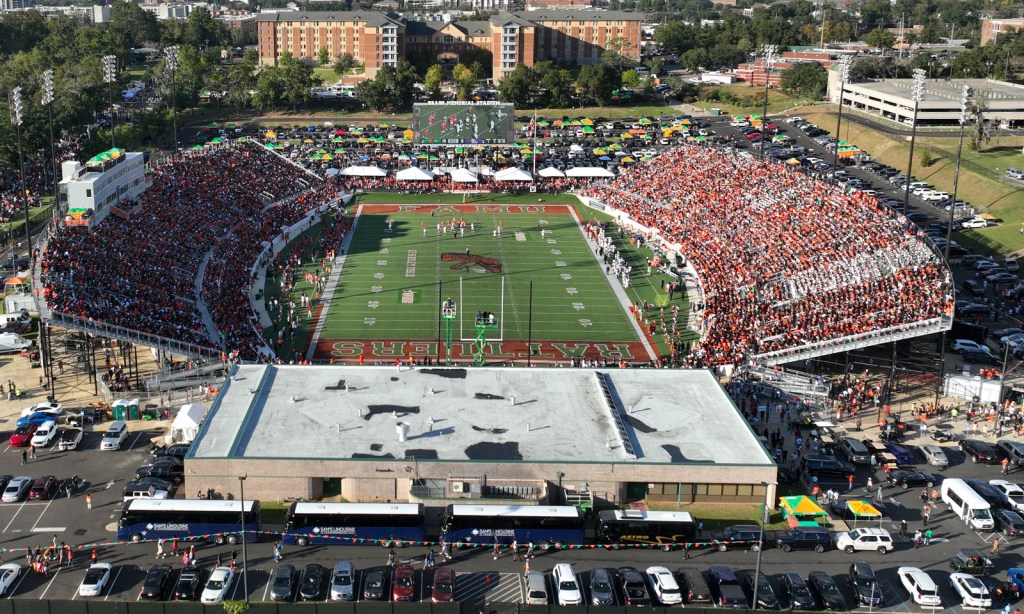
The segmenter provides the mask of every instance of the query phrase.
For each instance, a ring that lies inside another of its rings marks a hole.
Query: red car
[[[10,438],[9,445],[13,447],[27,447],[29,444],[38,426],[30,423],[16,429]]]
[[[395,567],[392,585],[392,601],[397,602],[408,602],[412,601],[415,588],[415,573],[412,566],[406,564]]]
[[[431,599],[432,603],[449,603],[453,601],[455,586],[455,573],[450,567],[441,567],[436,570],[434,574]]]
[[[29,493],[29,499],[36,500],[46,500],[51,499],[56,492],[58,484],[55,476],[44,476],[36,479],[31,486]]]

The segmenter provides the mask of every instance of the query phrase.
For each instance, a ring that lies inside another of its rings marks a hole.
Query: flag
[[[531,119],[529,127],[530,134],[533,136],[536,136],[536,113]]]

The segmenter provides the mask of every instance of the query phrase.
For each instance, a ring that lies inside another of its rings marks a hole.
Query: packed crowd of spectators
[[[218,302],[234,294],[236,304],[248,279],[248,267],[237,267],[237,261],[277,234],[283,226],[299,221],[308,209],[321,204],[314,198],[295,198],[316,179],[257,145],[243,144],[177,160],[153,172],[152,187],[143,194],[132,216],[124,220],[113,215],[97,228],[57,227],[40,262],[45,297],[51,310],[206,346],[225,347],[228,341],[241,343],[231,311]],[[215,321],[219,318],[224,327],[220,339],[211,339],[195,300],[196,282],[202,259],[220,241],[227,241],[210,262],[210,280],[203,287]],[[267,208],[269,203],[290,198],[284,206]],[[316,194],[327,196],[321,188]]]
[[[914,323],[952,313],[952,279],[941,261],[927,250],[917,227],[892,217],[874,198],[858,193],[844,194],[820,181],[774,164],[728,154],[717,149],[688,146],[659,155],[657,163],[630,168],[613,181],[584,188],[581,193],[627,213],[636,222],[659,233],[666,242],[679,244],[699,274],[705,295],[704,337],[688,358],[692,365],[738,364],[758,354]]]
[[[390,175],[383,177],[363,177],[339,176],[340,183],[348,191],[362,190],[367,191],[392,191],[418,193],[441,193],[456,190],[475,190],[493,192],[526,192],[533,186],[537,192],[555,193],[578,189],[590,183],[591,179],[556,177],[552,178],[538,177],[532,182],[508,181],[496,181],[492,176],[480,175],[477,182],[453,183],[451,177],[446,174],[436,176],[431,181],[401,181]]]

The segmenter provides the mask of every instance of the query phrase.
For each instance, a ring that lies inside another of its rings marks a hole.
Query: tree
[[[235,62],[229,69],[226,85],[225,103],[240,109],[246,109],[253,98],[250,92],[256,88],[257,81],[255,71],[258,64],[258,58],[256,50],[248,50],[241,61]]]
[[[640,78],[636,70],[630,69],[623,72],[621,78],[621,83],[624,88],[633,89],[635,90],[640,84]]]
[[[155,15],[151,12],[144,10],[136,3],[123,0],[118,0],[111,6],[109,28],[124,36],[126,45],[132,48],[142,47],[144,43],[158,41],[160,37],[160,27]]]
[[[255,91],[253,98],[253,103],[256,108],[262,111],[273,109],[277,107],[281,100],[283,91],[283,86],[279,67],[273,66],[264,66],[260,70],[256,80]]]
[[[707,50],[702,48],[694,48],[684,53],[680,58],[680,63],[687,71],[698,73],[698,75],[705,70],[705,66],[710,63]]]
[[[880,49],[884,58],[887,52],[891,49],[896,40],[896,35],[887,29],[879,28],[867,33],[864,37],[864,41],[871,46]]]
[[[676,55],[681,56],[694,47],[695,36],[694,35],[694,28],[680,21],[668,21],[659,26],[655,31],[654,37],[655,41],[661,45],[663,49]]]
[[[327,47],[321,46],[319,50],[318,49],[317,59],[320,66],[325,66],[329,64],[331,59],[330,52]]]
[[[476,79],[480,80],[491,77],[492,54],[489,50],[481,48],[471,47],[460,52],[459,57],[459,62],[472,68]]]
[[[519,64],[513,71],[502,79],[498,85],[499,99],[503,102],[511,103],[518,107],[528,107],[532,105],[536,76],[531,68],[523,64]]]
[[[440,99],[441,93],[440,87],[442,82],[444,73],[443,68],[440,64],[433,64],[427,71],[424,80],[424,87],[428,97],[432,100],[436,100]]]
[[[546,95],[545,106],[555,108],[564,108],[570,106],[575,89],[571,72],[566,68],[552,66],[549,70],[546,70],[540,80],[540,84]]]
[[[335,61],[333,65],[333,71],[339,76],[346,76],[352,69],[356,68],[359,64],[351,54],[347,52],[343,52]]]
[[[663,60],[655,58],[656,59],[648,59],[645,63],[649,70],[652,75],[664,75],[663,71],[664,71],[665,62]]]
[[[476,84],[476,78],[472,69],[464,64],[460,63],[455,66],[452,71],[452,75],[457,87],[457,98],[460,100],[469,100],[472,90]]]
[[[278,66],[280,70],[281,98],[295,109],[308,98],[310,90],[319,80],[314,77],[312,66],[294,58],[290,52],[284,52],[279,59]]]
[[[788,92],[815,100],[819,99],[824,95],[827,83],[827,71],[818,63],[799,63],[782,73],[781,80],[782,87]]]
[[[612,92],[621,87],[621,74],[615,67],[605,64],[587,65],[582,68],[577,78],[577,84],[584,95],[592,99],[600,106],[605,106],[612,100]]]
[[[182,37],[182,42],[203,50],[219,44],[225,37],[225,27],[213,18],[209,10],[204,6],[199,6],[192,10],[188,17]]]
[[[364,104],[378,111],[391,110],[401,110],[410,108],[414,99],[415,84],[417,80],[417,75],[413,65],[404,59],[400,59],[396,66],[386,65],[380,68],[375,78],[363,80],[356,86],[355,93],[357,99]]]
[[[625,66],[635,64],[632,56],[633,46],[631,42],[621,36],[617,36],[606,41],[604,50],[601,55],[601,60],[603,64],[609,65],[615,67],[620,74]]]

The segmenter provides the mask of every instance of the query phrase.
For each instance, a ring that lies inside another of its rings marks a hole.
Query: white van
[[[0,314],[0,329],[12,331],[20,333],[26,332],[30,330],[32,325],[32,319],[24,309],[18,312],[7,314]]]
[[[990,505],[979,495],[962,479],[952,478],[943,481],[941,487],[941,498],[957,516],[963,520],[968,527],[977,530],[991,531],[995,529],[995,525],[992,515]]]
[[[531,571],[526,577],[526,605],[549,605],[549,598],[547,584],[545,575],[539,571]]]
[[[582,605],[582,592],[575,573],[571,565],[567,563],[556,564],[552,572],[553,582],[558,604],[563,606],[576,605]]]
[[[125,421],[113,421],[103,436],[100,445],[100,450],[119,450],[128,435],[128,429]]]
[[[937,586],[927,573],[917,567],[900,567],[897,572],[902,584],[917,605],[938,607],[942,605]]]

